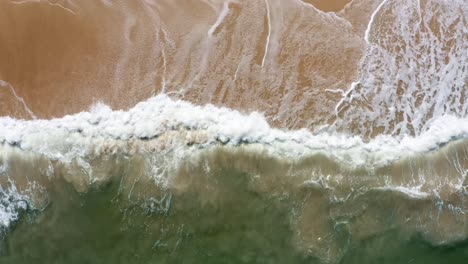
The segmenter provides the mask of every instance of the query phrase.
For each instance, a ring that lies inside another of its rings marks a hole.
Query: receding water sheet
[[[142,1],[0,0],[0,263],[309,263],[316,264],[381,263],[468,263],[468,5],[466,0],[148,0]]]

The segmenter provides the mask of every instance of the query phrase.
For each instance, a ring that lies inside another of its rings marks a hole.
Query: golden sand
[[[288,128],[309,127],[334,119],[333,109],[340,98],[338,94],[324,91],[328,89],[347,89],[356,76],[358,65],[364,51],[363,33],[367,22],[377,3],[369,3],[366,10],[357,3],[342,10],[348,1],[313,0],[304,2],[293,0],[253,0],[224,2],[211,0],[167,0],[163,1],[120,1],[115,3],[106,1],[0,1],[0,79],[9,83],[31,111],[39,118],[57,117],[85,110],[96,101],[101,101],[117,109],[125,109],[146,98],[164,91],[173,97],[188,100],[198,104],[212,103],[245,111],[263,111],[273,124]],[[18,106],[17,98],[8,95],[8,90],[0,87],[0,114],[23,118],[31,118],[31,114],[25,114],[24,105]],[[320,11],[340,11],[338,14]]]

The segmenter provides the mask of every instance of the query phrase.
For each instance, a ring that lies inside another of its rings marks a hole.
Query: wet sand
[[[5,1],[0,2],[0,79],[10,85],[0,88],[0,115],[21,118],[52,118],[85,110],[98,101],[117,109],[127,109],[154,95],[164,92],[174,98],[186,100],[202,105],[210,103],[247,112],[258,111],[264,113],[270,123],[276,127],[317,129],[327,125],[333,130],[373,137],[382,133],[400,136],[407,134],[417,135],[426,128],[426,122],[446,114],[461,116],[468,115],[466,50],[468,46],[467,22],[463,18],[468,14],[461,0],[449,4],[432,0],[412,2],[362,0],[346,1],[255,0],[235,1],[202,0],[94,1]]]
[[[164,90],[172,96],[200,104],[211,103],[246,111],[258,110],[265,113],[274,125],[291,128],[310,127],[327,122],[333,116],[332,111],[341,96],[324,90],[334,88],[346,89],[356,76],[358,65],[364,50],[362,25],[353,25],[332,13],[326,14],[321,11],[340,11],[347,1],[252,1],[203,1],[187,0],[183,1],[148,1],[144,2],[122,1],[115,2],[95,1],[1,1],[0,7],[0,79],[9,82],[37,118],[57,117],[85,110],[93,103],[101,101],[117,109],[126,109],[140,101]],[[0,114],[23,118],[32,118],[22,113],[15,98],[4,98]],[[352,10],[355,17],[370,17],[370,10]]]
[[[134,109],[114,112],[101,103],[88,112],[60,119],[28,121],[0,117],[0,262],[18,264],[39,262],[68,263],[273,263],[462,263],[467,259],[468,217],[467,189],[468,155],[468,112],[467,89],[468,11],[463,0],[442,1],[380,0],[150,0],[140,1],[74,0],[0,1],[0,115],[22,119],[53,118],[85,110],[100,101],[116,109]],[[200,107],[159,94],[200,104],[210,103],[246,112],[261,111],[268,119],[254,113],[246,115],[226,108]],[[310,128],[292,131],[272,129],[270,125],[283,128]]]
[[[338,12],[342,10],[348,4],[353,0],[328,0],[330,1],[322,0],[304,0],[303,2],[312,4],[316,8],[325,12]]]
[[[38,262],[71,263],[181,263],[442,263],[463,263],[467,258],[468,218],[467,195],[468,141],[467,62],[468,39],[466,19],[468,12],[462,0],[445,1],[429,0],[335,0],[148,0],[144,1],[0,0],[0,116],[28,119],[58,117],[88,109],[91,105],[101,101],[115,109],[127,109],[140,104],[127,112],[113,112],[101,104],[89,112],[54,120],[25,122],[8,118],[0,118],[0,262],[17,264]],[[200,105],[210,103],[247,112],[264,111],[267,120],[256,114],[247,115],[214,107],[198,107],[162,96],[142,101],[160,93]],[[354,134],[320,133],[313,129],[328,124],[327,130]],[[289,131],[271,129],[269,125],[285,128],[307,128],[311,130]],[[365,136],[392,134],[371,139]]]

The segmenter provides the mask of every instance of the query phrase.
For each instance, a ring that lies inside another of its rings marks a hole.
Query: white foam
[[[370,44],[369,38],[371,29],[375,19],[376,14],[378,13],[388,0],[382,0],[382,1],[374,11],[372,14],[368,23],[368,25],[365,31],[364,39],[369,46]]]
[[[3,190],[0,186],[0,233],[3,232],[11,226],[11,224],[18,220],[19,216],[19,210],[27,210],[27,197],[18,193],[15,187],[12,184],[9,189]]]
[[[432,195],[430,194],[422,191],[417,187],[412,187],[396,186],[392,187],[391,186],[387,187],[382,187],[374,188],[375,190],[379,190],[396,191],[401,193],[412,199],[424,199],[428,198]]]
[[[42,154],[54,159],[69,160],[78,156],[85,156],[88,149],[97,148],[99,144],[111,144],[117,140],[126,140],[130,138],[146,139],[156,137],[168,131],[187,130],[195,130],[205,133],[207,137],[206,145],[219,141],[232,145],[237,145],[242,143],[259,144],[266,146],[274,153],[299,158],[307,155],[322,154],[343,164],[354,167],[363,166],[381,166],[400,158],[418,153],[432,150],[443,144],[455,139],[468,137],[468,119],[451,116],[444,116],[432,122],[430,128],[417,137],[405,136],[400,139],[386,135],[381,135],[366,143],[361,137],[341,134],[322,133],[314,134],[306,129],[289,131],[271,128],[262,114],[256,112],[245,114],[226,108],[219,108],[212,105],[198,106],[179,100],[173,100],[165,95],[159,95],[138,104],[128,111],[114,111],[104,104],[97,104],[89,111],[50,120],[16,120],[8,117],[0,118],[0,143],[14,145],[24,150]]]
[[[359,70],[359,76],[336,106],[337,128],[356,127],[355,132],[370,135],[377,126],[382,133],[396,135],[419,134],[428,129],[429,124],[447,114],[462,117],[468,116],[468,85],[468,30],[466,1],[447,1],[427,0],[423,6],[418,1],[404,0],[383,0],[373,13],[365,32],[364,39],[368,45]],[[355,87],[359,83],[359,90]]]
[[[215,22],[209,30],[208,33],[208,35],[210,38],[221,24],[229,12],[229,4],[232,2],[230,1],[225,1],[223,5],[223,8],[220,14]]]
[[[265,49],[264,54],[262,60],[261,67],[263,68],[265,64],[268,53],[269,45],[270,44],[271,28],[272,27],[271,22],[270,8],[268,0],[264,0],[266,8],[267,19],[268,27],[268,32],[266,41],[265,45]]]
[[[36,119],[37,118],[31,110],[27,105],[23,98],[20,96],[18,96],[13,86],[9,83],[3,80],[0,80],[0,87],[4,87],[9,88],[14,97],[21,103],[28,114],[34,119]]]
[[[51,6],[60,8],[67,12],[68,12],[74,15],[77,15],[77,13],[71,9],[64,6],[63,4],[55,2],[56,3],[49,1],[51,0],[47,0],[43,2],[45,2],[49,5]],[[43,0],[19,0],[15,1],[11,0],[10,3],[15,4],[19,4],[32,3],[36,2],[37,3],[41,2]],[[65,3],[72,5],[76,7],[76,5],[71,2],[65,1]]]

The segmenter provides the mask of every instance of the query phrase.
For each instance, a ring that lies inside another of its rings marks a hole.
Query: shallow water
[[[2,163],[4,176],[13,180],[6,184],[3,194],[10,197],[2,199],[15,207],[9,211],[11,223],[5,233],[1,255],[2,263],[103,263],[181,263],[372,263],[376,261],[387,263],[422,263],[428,260],[426,253],[430,252],[432,263],[451,257],[455,263],[466,258],[466,241],[468,234],[466,211],[466,170],[468,163],[466,140],[449,142],[438,149],[409,156],[381,165],[353,167],[339,163],[323,154],[303,154],[297,157],[287,157],[276,153],[267,147],[253,143],[234,145],[216,143],[207,145],[196,143],[188,147],[185,142],[177,151],[177,137],[169,138],[161,136],[156,139],[137,140],[131,145],[115,146],[115,150],[96,150],[81,157],[77,156],[71,161],[47,159],[48,153],[39,154],[16,147],[3,147]],[[161,153],[156,146],[159,140],[173,145]]]
[[[175,198],[164,212],[153,211],[143,205],[136,204],[123,208],[119,203],[120,196],[115,184],[83,195],[66,193],[59,194],[39,218],[24,218],[13,230],[4,243],[2,263],[29,263],[38,261],[42,263],[256,263],[284,262],[305,263],[306,257],[295,249],[292,242],[292,233],[288,224],[288,210],[283,202],[274,202],[248,191],[243,180],[235,181],[232,177],[242,178],[242,175],[226,174],[227,183],[236,194],[214,206],[209,205],[203,206],[192,193]],[[61,191],[67,185],[59,185]]]
[[[191,192],[174,197],[168,191],[161,203],[151,200],[140,203],[121,202],[129,198],[119,191],[118,182],[113,181],[104,186],[89,191],[85,194],[77,193],[71,185],[61,181],[49,189],[51,203],[40,212],[34,211],[25,212],[2,243],[0,263],[328,263],[330,259],[320,259],[299,249],[295,244],[295,232],[290,222],[298,205],[286,197],[279,198],[259,193],[249,188],[248,178],[244,173],[222,171],[216,178],[218,187],[223,190],[223,197],[214,204],[204,204],[197,193]],[[409,235],[395,226],[387,228],[360,241],[349,242],[352,235],[345,225],[336,225],[334,231],[341,248],[340,256],[332,263],[464,263],[468,257],[468,241],[459,241],[438,246],[428,242],[421,233]]]
[[[0,0],[0,263],[312,263],[335,264],[362,263],[468,263],[468,6],[465,0],[153,0],[140,1]]]
[[[391,134],[396,135],[416,135],[424,131],[430,122],[446,114],[463,117],[468,114],[467,88],[468,10],[465,0],[306,0],[178,0],[108,1],[42,0],[38,1],[2,0],[0,4],[0,91],[0,114],[21,118],[51,118],[86,110],[95,102],[102,102],[116,109],[129,109],[139,102],[163,92],[175,98],[201,104],[209,103],[246,112],[259,111],[264,113],[269,123],[277,127],[314,130],[329,126],[342,132],[363,135]]]

